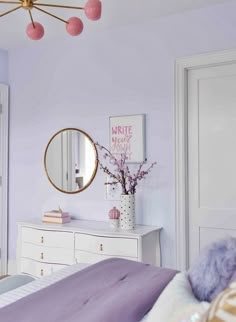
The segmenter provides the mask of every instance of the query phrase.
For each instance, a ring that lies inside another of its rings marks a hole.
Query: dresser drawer
[[[22,243],[21,256],[22,257],[32,259],[37,261],[53,263],[66,264],[70,265],[73,264],[74,253],[72,249],[55,248],[36,245],[24,242]]]
[[[22,227],[21,232],[21,237],[23,242],[26,242],[31,243],[37,245],[41,245],[50,247],[65,248],[73,248],[74,242],[73,237],[73,233],[71,232],[67,232],[53,231],[30,228],[31,227]]]
[[[75,256],[76,262],[80,263],[84,263],[93,264],[106,259],[112,258],[112,256],[105,255],[101,254],[97,254],[89,252],[76,250],[75,252]],[[131,260],[137,260],[137,258],[133,257],[118,257],[126,259]],[[117,257],[119,256],[115,256]]]
[[[137,258],[138,254],[138,243],[137,239],[120,238],[112,237],[107,237],[76,233],[75,236],[75,250],[78,250],[90,252],[102,255],[126,257],[132,257]]]
[[[21,258],[20,263],[20,269],[21,273],[23,273],[31,275],[37,277],[44,277],[42,276],[50,275],[55,272],[63,268],[67,267],[67,265],[61,265],[45,263],[41,263],[36,261],[25,258]]]

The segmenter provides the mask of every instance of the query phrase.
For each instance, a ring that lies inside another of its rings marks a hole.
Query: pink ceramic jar
[[[118,228],[119,226],[120,211],[115,207],[113,207],[109,212],[109,219],[111,228]]]

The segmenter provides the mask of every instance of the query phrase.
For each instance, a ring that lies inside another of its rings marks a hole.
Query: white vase
[[[135,229],[135,196],[134,194],[130,194],[128,195],[122,194],[120,197],[120,204],[121,208],[120,215],[120,228],[123,230],[130,230]]]

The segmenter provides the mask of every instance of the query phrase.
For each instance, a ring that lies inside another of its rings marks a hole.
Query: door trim
[[[2,109],[2,156],[3,156],[2,163],[2,203],[0,211],[0,219],[1,225],[0,234],[1,259],[0,264],[0,274],[7,274],[7,270],[8,262],[7,264],[8,256],[8,152],[9,122],[9,108],[8,104],[9,96],[9,90],[8,86],[4,84],[0,84],[0,94]]]
[[[192,69],[204,68],[228,64],[232,63],[236,63],[236,50],[230,50],[218,52],[210,53],[187,57],[177,59],[175,63],[175,209],[176,231],[176,267],[180,270],[187,270],[189,260],[188,255],[189,233],[188,230],[188,153],[187,149],[188,145],[188,108],[187,101],[188,71]]]

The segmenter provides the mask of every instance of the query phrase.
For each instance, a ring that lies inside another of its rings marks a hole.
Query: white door
[[[211,242],[229,235],[236,237],[236,63],[206,68],[193,69],[188,71],[188,143],[189,211],[189,264],[191,265],[198,254],[200,249]]]
[[[8,229],[7,225],[8,217],[8,86],[0,83],[0,274],[7,274],[7,243],[8,233],[7,235]]]

